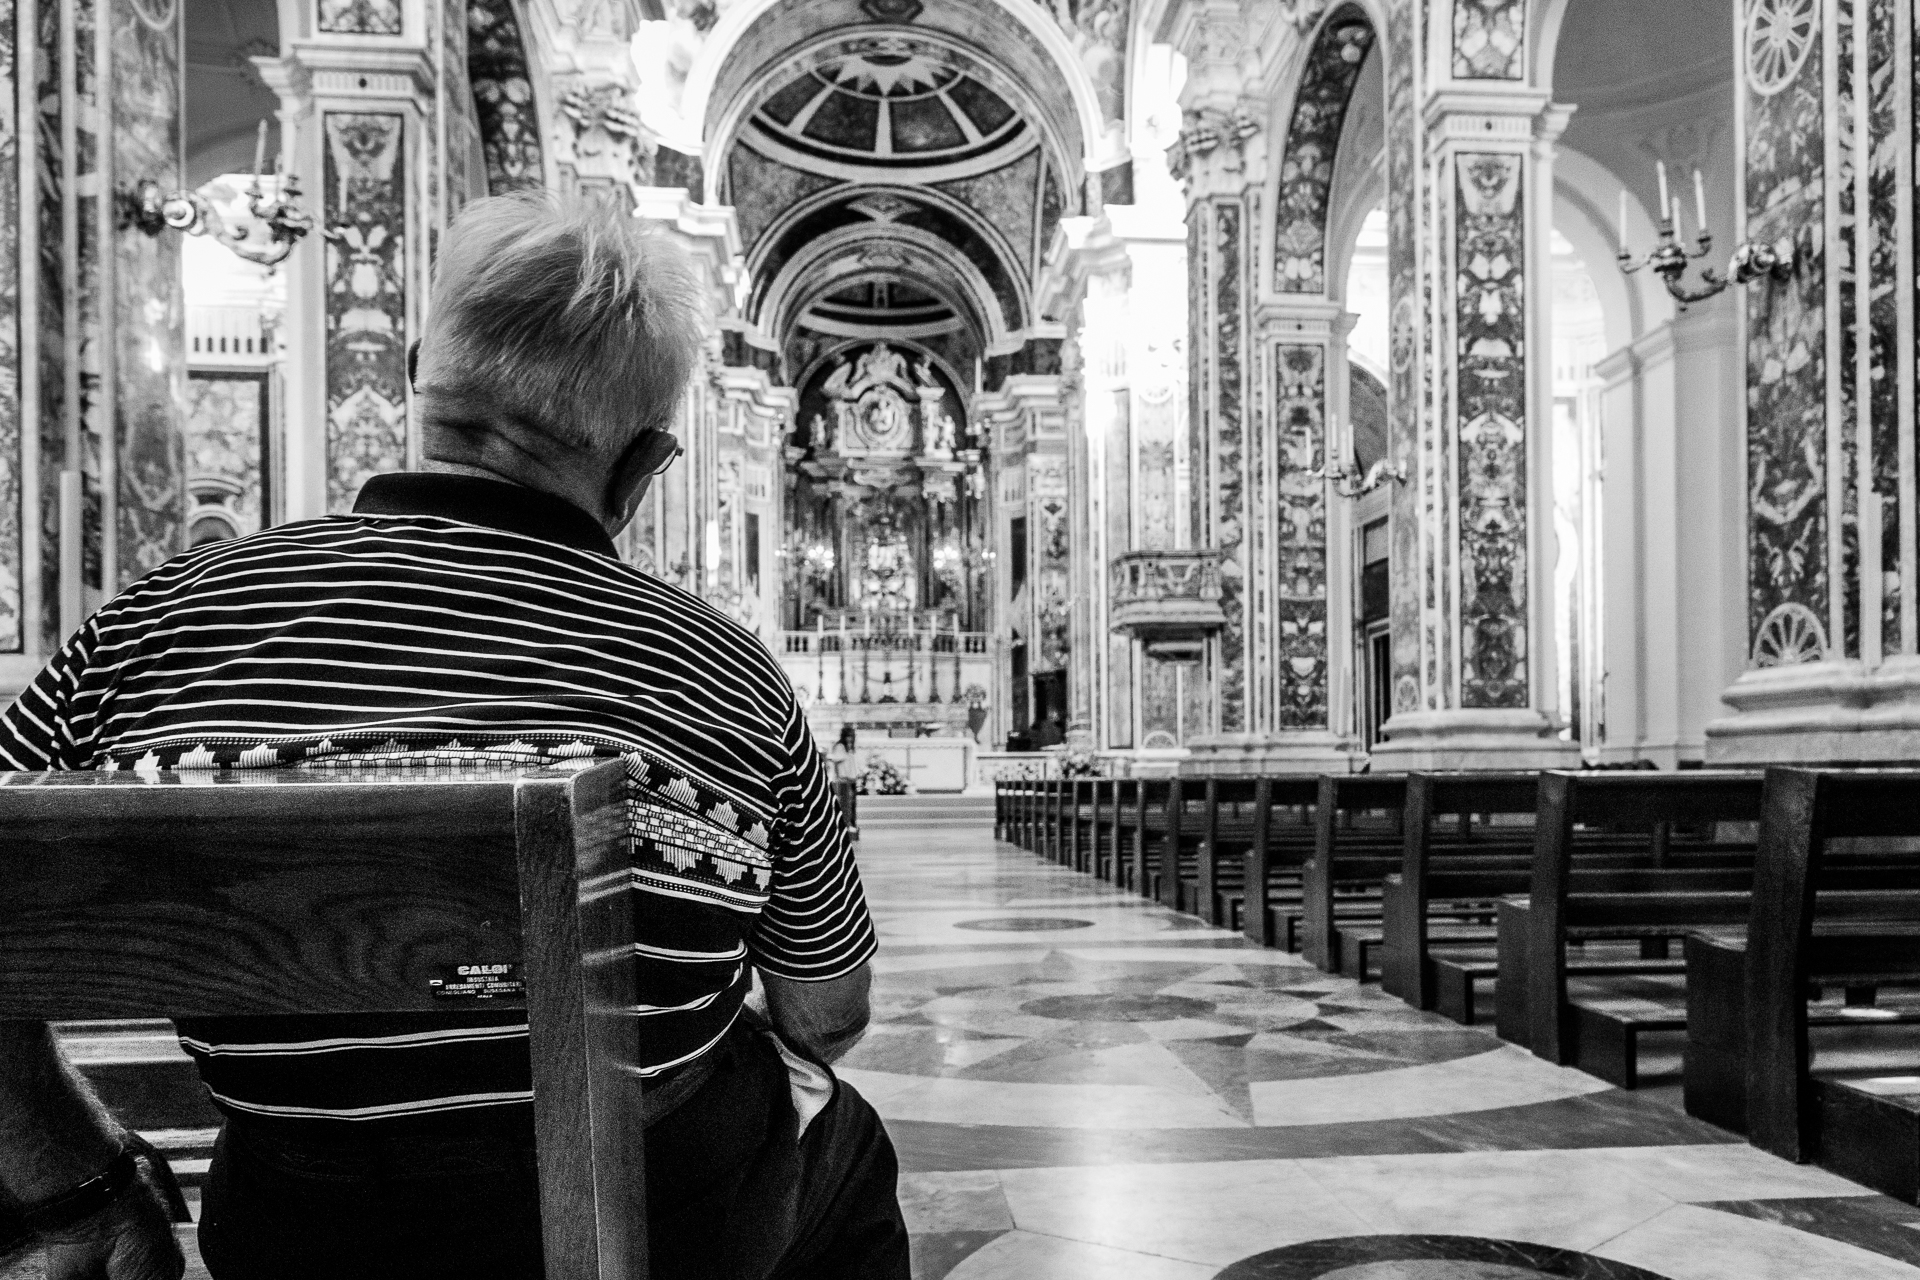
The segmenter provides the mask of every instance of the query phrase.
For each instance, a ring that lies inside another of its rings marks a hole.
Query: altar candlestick
[[[1700,169],[1695,168],[1693,172],[1694,188],[1696,200],[1696,212],[1699,229],[1704,232],[1707,226],[1707,212],[1704,183],[1704,179]]]
[[[1664,216],[1670,209],[1671,205],[1667,172],[1663,161],[1656,161],[1660,208]]]
[[[261,175],[264,163],[264,153],[267,141],[268,127],[268,122],[263,118],[258,124],[256,139],[256,149],[252,173],[256,181]]]

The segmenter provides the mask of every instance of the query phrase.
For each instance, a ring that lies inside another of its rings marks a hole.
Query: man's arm
[[[838,978],[817,982],[794,981],[763,972],[759,975],[766,993],[768,1016],[782,1036],[822,1062],[832,1065],[862,1039],[870,1020],[871,967],[864,962],[854,970]]]
[[[0,1193],[15,1210],[40,1206],[102,1173],[124,1148],[125,1134],[61,1053],[48,1025],[36,1022],[0,1021]],[[163,1200],[144,1178],[139,1178],[99,1211],[47,1241],[47,1280],[177,1280],[185,1268]]]

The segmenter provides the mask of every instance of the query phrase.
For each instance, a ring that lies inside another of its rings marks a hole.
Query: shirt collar
[[[616,558],[616,548],[602,526],[584,511],[561,498],[530,488],[473,476],[435,473],[393,473],[373,476],[363,486],[354,507],[355,514],[432,516],[518,534]]]

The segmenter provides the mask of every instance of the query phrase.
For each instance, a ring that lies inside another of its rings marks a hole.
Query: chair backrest
[[[549,1276],[606,1280],[647,1275],[641,1119],[632,967],[612,962],[636,942],[633,904],[625,889],[629,846],[624,765],[611,761],[593,767],[438,777],[264,771],[248,775],[101,773],[0,775],[0,1017],[33,1020],[457,1011],[474,997],[455,993],[465,965],[505,966],[483,1008],[526,1007],[529,1018],[543,1239]]]
[[[1816,919],[1851,922],[1865,935],[1877,930],[1898,934],[1920,926],[1920,853],[1898,852],[1857,858],[1835,855],[1828,843],[1838,840],[1920,841],[1920,770],[1883,770],[1849,773],[1771,767],[1767,772],[1747,940],[1748,1084],[1749,1137],[1756,1146],[1794,1160],[1807,1157],[1810,1145],[1804,1095],[1811,1062],[1805,1003]],[[1825,886],[1849,881],[1833,875],[1846,862],[1878,863],[1880,891],[1820,892]],[[1910,980],[1919,970],[1920,940],[1901,939],[1884,962],[1889,977],[1897,968]],[[1864,935],[1854,941],[1864,949],[1871,943]]]

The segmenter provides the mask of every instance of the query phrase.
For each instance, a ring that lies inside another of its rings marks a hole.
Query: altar
[[[970,776],[971,753],[975,749],[970,737],[950,737],[894,738],[883,732],[859,731],[856,736],[858,758],[862,763],[876,755],[899,772],[914,793],[958,793],[967,789]]]

